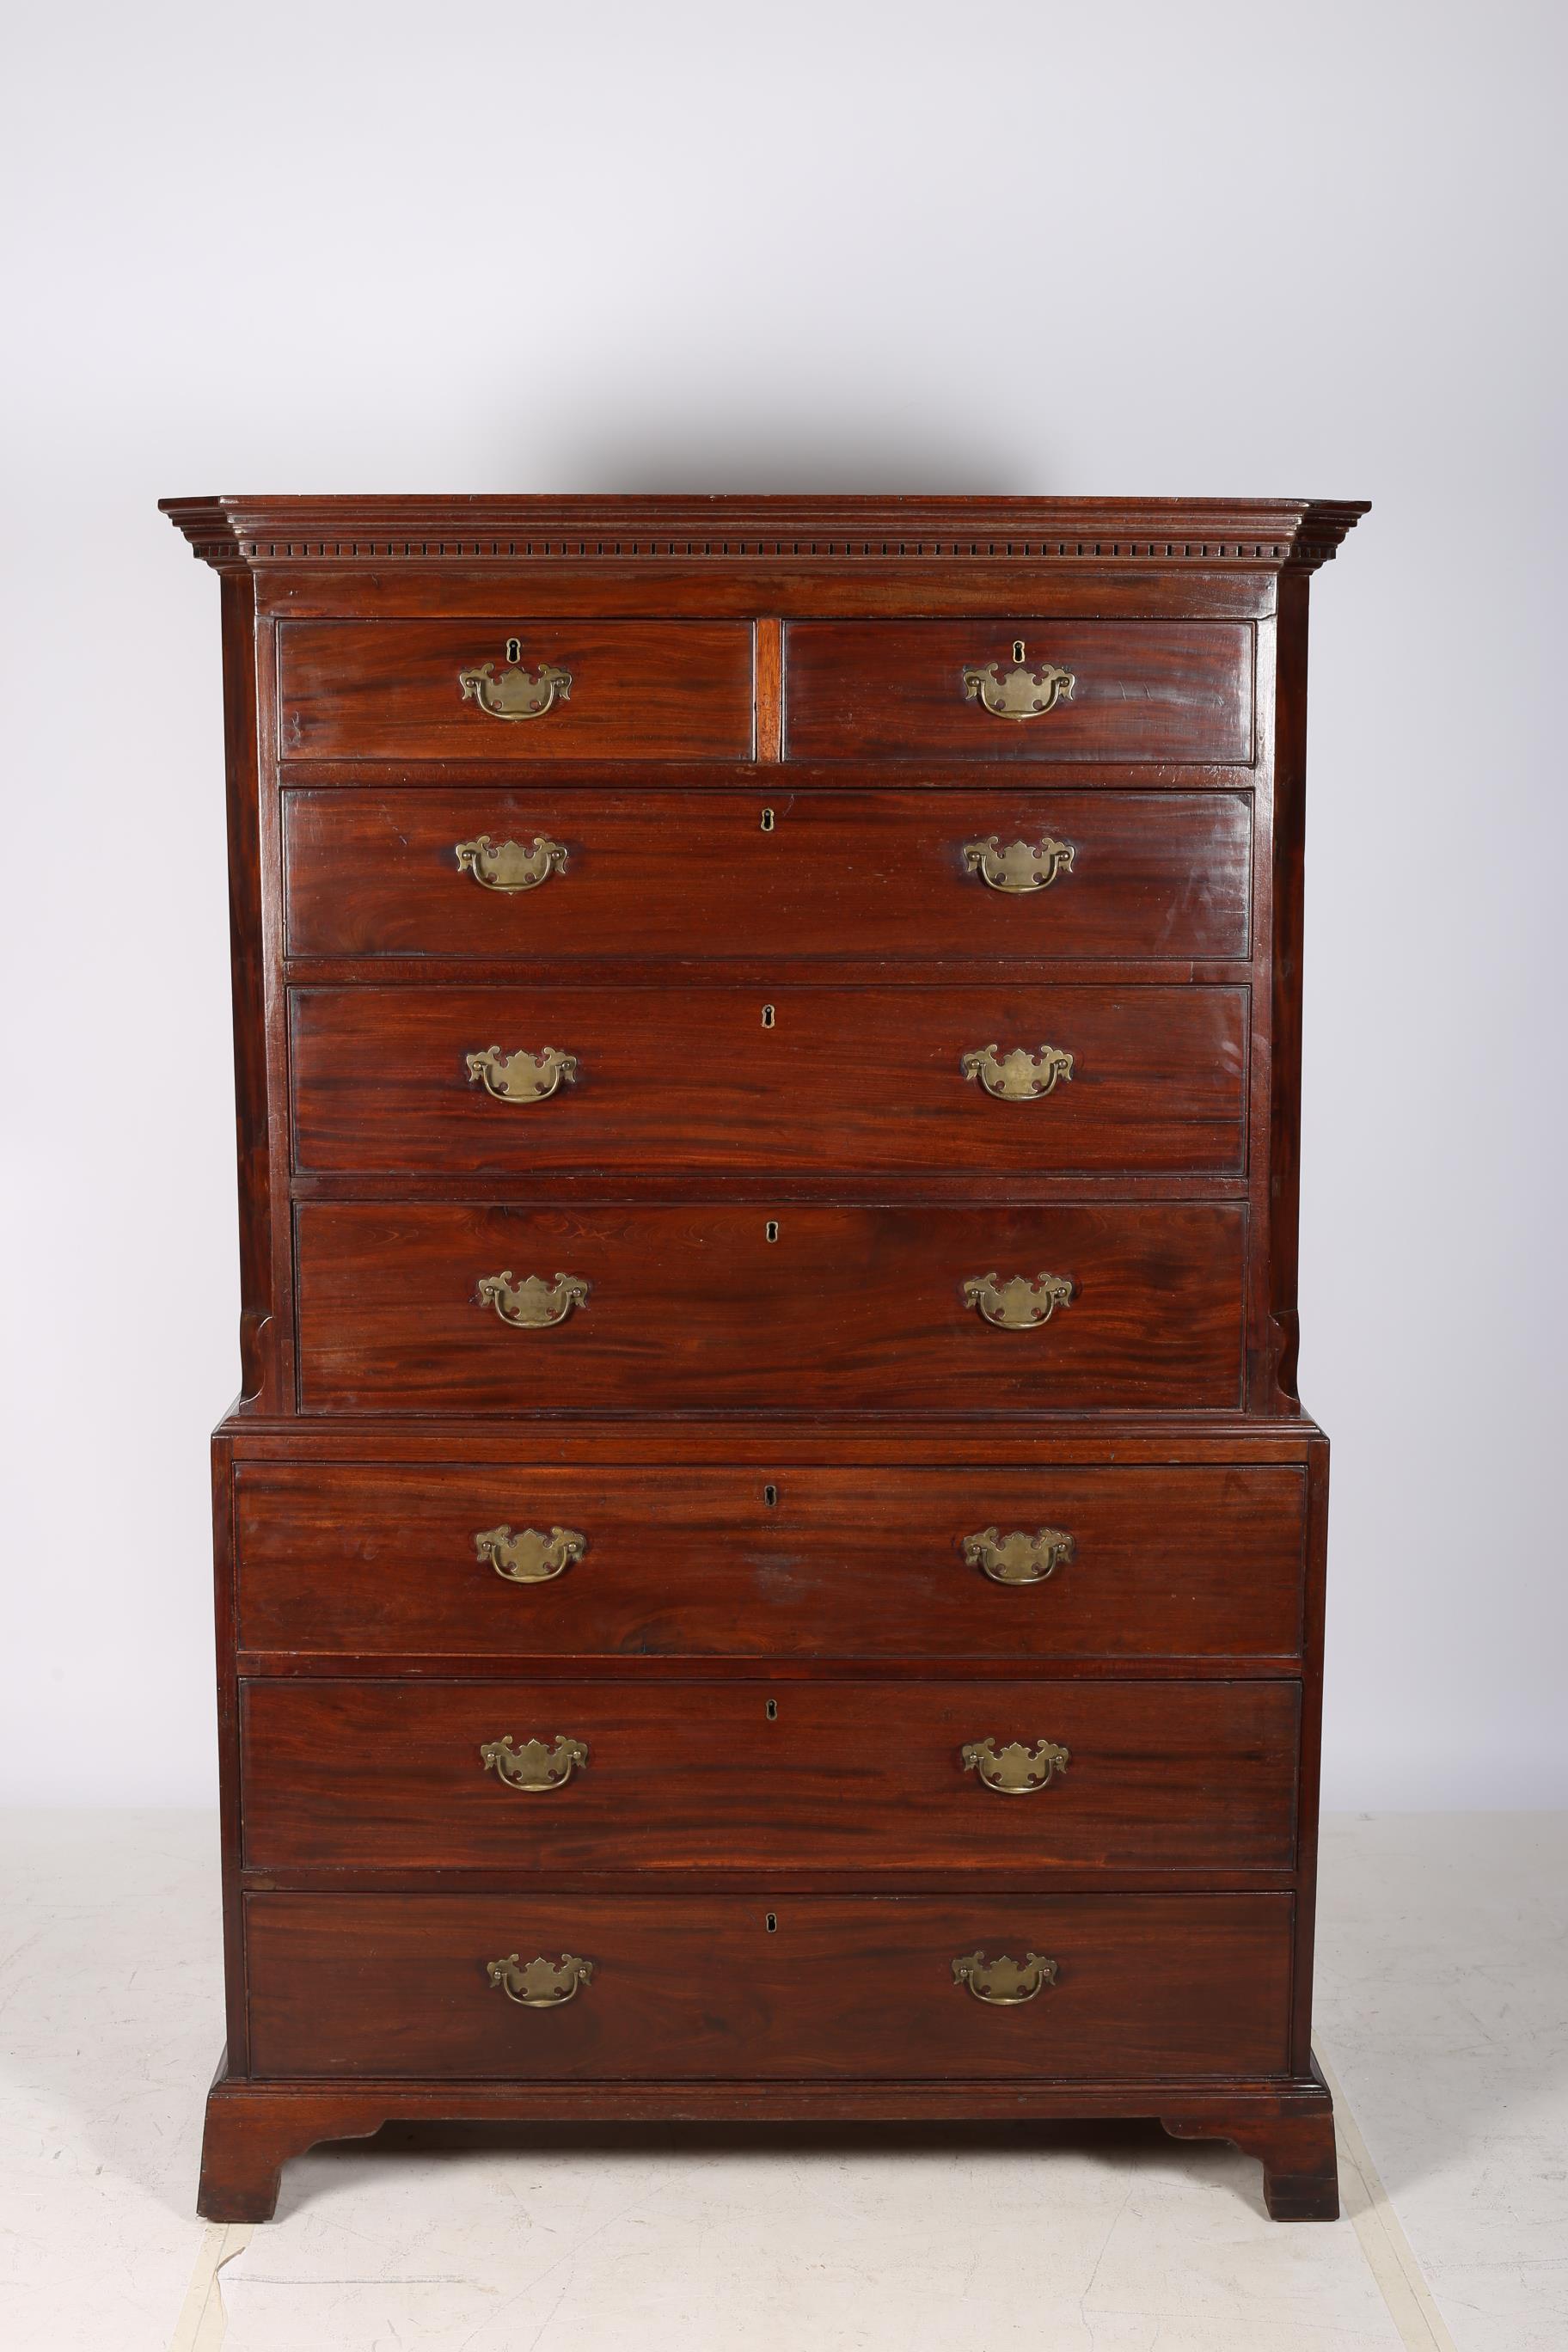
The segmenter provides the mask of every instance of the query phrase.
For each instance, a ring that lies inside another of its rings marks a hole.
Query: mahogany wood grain
[[[1288,1869],[1293,1861],[1299,1686],[1289,1682],[988,1681],[676,1684],[630,1676],[616,1681],[438,1683],[252,1679],[243,1686],[244,1855],[250,1868],[337,1863],[601,1874],[712,1868],[994,1871],[1053,1864],[1136,1869]],[[513,1791],[480,1761],[482,1743],[565,1736],[586,1741],[590,1760],[563,1786],[541,1795]],[[1001,1747],[1047,1738],[1069,1748],[1071,1766],[1039,1791],[1014,1796],[991,1790],[960,1761],[963,1745],[990,1737]]]
[[[300,1391],[305,1412],[440,1411],[481,1413],[689,1409],[999,1412],[1081,1405],[1204,1408],[1238,1401],[1245,1213],[1223,1205],[793,1207],[771,1220],[762,1209],[695,1202],[678,1206],[500,1208],[465,1204],[302,1203],[297,1208]],[[515,1279],[571,1274],[591,1285],[587,1301],[554,1328],[512,1329],[477,1297],[479,1279],[506,1271]],[[1047,1273],[1071,1280],[1076,1295],[1035,1329],[994,1328],[963,1299],[965,1279]]]
[[[791,1471],[592,1466],[577,1469],[243,1463],[237,1466],[234,1509],[239,1645],[248,1653],[427,1654],[474,1658],[1292,1658],[1300,1652],[1305,1475],[1290,1467],[1101,1467],[1026,1471],[977,1461],[971,1471],[796,1468]],[[548,1583],[507,1581],[476,1549],[475,1535],[498,1527],[576,1529],[588,1540],[584,1558]],[[1037,1585],[1003,1587],[964,1559],[964,1538],[990,1528],[1032,1534],[1045,1525],[1070,1534],[1075,1551]]]
[[[661,1900],[656,1895],[335,1896],[257,1894],[246,1902],[255,2064],[258,2075],[667,2078],[685,2076],[876,2080],[920,2074],[991,2080],[1209,2073],[1226,2067],[1282,2074],[1287,2058],[1280,2023],[1289,1976],[1291,1898],[1278,1895],[824,1899],[763,1888],[755,1895]],[[557,2010],[528,2010],[489,1982],[486,1963],[512,1954],[556,1959],[564,1950],[593,1963],[594,1976]],[[1017,2007],[987,2006],[952,1978],[952,1960],[977,1951],[1022,1960],[1032,1950],[1057,1962],[1057,1981]]]
[[[749,758],[753,749],[752,632],[742,624],[622,621],[492,622],[285,623],[279,633],[280,748],[284,759],[439,757],[461,761],[550,762],[632,755],[640,759]],[[570,672],[570,695],[536,718],[516,720],[493,718],[463,694],[458,673],[489,661],[499,672],[507,668],[506,641],[518,635],[522,667],[553,664]]]
[[[1017,616],[956,621],[789,622],[784,634],[785,756],[790,759],[931,757],[994,762],[1078,758],[1250,762],[1253,745],[1252,635],[1245,625],[1216,622],[1120,622]],[[995,662],[1004,674],[1014,666],[1013,646],[1021,638],[1028,665],[1052,664],[1073,673],[1073,695],[1049,711],[1021,721],[994,714],[964,692],[965,667]]]
[[[489,990],[363,987],[291,992],[295,1167],[306,1172],[435,1173],[467,1179],[560,1171],[751,1171],[1240,1173],[1248,997],[1245,989],[1008,987],[778,989],[764,1002],[757,991],[584,987]],[[576,1074],[542,1102],[498,1101],[467,1067],[469,1052],[540,1053],[546,1045],[573,1054]],[[1053,1045],[1074,1057],[1050,1094],[1027,1103],[998,1100],[963,1069],[965,1055],[991,1045],[1037,1057]]]
[[[702,789],[696,775],[682,791],[561,789],[555,777],[533,786],[290,789],[283,795],[289,952],[295,956],[525,957],[548,964],[630,957],[886,960],[1092,957],[1223,961],[1248,954],[1252,816],[1247,795],[1231,792],[1032,791],[1004,782],[979,791],[793,790],[777,775],[745,791]],[[458,868],[455,845],[482,835],[530,844],[541,834],[566,847],[567,866],[541,887],[511,895],[483,888]],[[1052,836],[1074,847],[1072,868],[1037,893],[1014,896],[990,889],[964,861],[964,845],[995,835],[1002,845]]]

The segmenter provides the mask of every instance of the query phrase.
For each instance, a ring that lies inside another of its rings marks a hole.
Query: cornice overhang
[[[1006,563],[1311,571],[1330,560],[1369,503],[1302,499],[698,497],[220,497],[164,499],[159,503],[200,558],[224,572],[300,564],[471,564],[531,562],[845,564],[974,560]]]

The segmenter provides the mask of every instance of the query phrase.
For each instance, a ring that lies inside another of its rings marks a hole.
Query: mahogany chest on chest
[[[241,1208],[243,1391],[213,1445],[229,2031],[208,2108],[201,2210],[221,2221],[269,2214],[288,2155],[399,2118],[846,2119],[1143,2115],[1255,2151],[1279,2218],[1335,2210],[1332,2116],[1310,2046],[1327,1445],[1296,1398],[1296,1216],[1308,581],[1364,509],[1300,501],[342,499],[167,501],[222,585]]]

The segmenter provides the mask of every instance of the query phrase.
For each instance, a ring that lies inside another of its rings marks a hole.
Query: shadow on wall
[[[1019,456],[984,447],[984,435],[970,435],[961,442],[916,420],[879,412],[859,416],[838,409],[818,420],[802,419],[797,408],[698,411],[689,406],[628,416],[626,385],[618,383],[602,398],[590,394],[549,436],[548,477],[584,494],[719,494],[1005,495],[1042,494],[1038,482],[1021,483]],[[542,471],[538,446],[521,452],[507,472],[522,488],[536,487]]]

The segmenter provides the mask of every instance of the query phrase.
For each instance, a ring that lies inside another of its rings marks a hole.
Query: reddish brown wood
[[[259,1894],[246,1905],[257,2074],[509,2077],[899,2079],[911,2072],[985,2081],[1033,2075],[1065,2081],[1155,2072],[1283,2071],[1282,2012],[1290,1957],[1290,1897],[1277,1895],[1024,1897],[1002,1895],[850,1901],[795,1895],[787,1887],[725,1897],[471,1895],[399,1898]],[[486,1963],[512,1954],[557,1959],[564,1950],[593,1962],[594,1976],[556,2011],[524,2009],[489,1983]],[[1057,1962],[1057,1980],[1017,2007],[987,2006],[953,1979],[952,1960],[978,1950],[992,1958],[1037,1952]]]
[[[634,1678],[560,1685],[251,1680],[244,1694],[245,1859],[254,1869],[337,1863],[609,1873],[687,1868],[1010,1869],[1043,1866],[1288,1869],[1293,1861],[1298,1692],[1291,1683],[809,1683],[679,1685]],[[479,1759],[482,1743],[565,1736],[587,1742],[590,1761],[563,1787],[535,1796],[510,1790]],[[990,1737],[998,1747],[1048,1738],[1070,1749],[1071,1766],[1047,1787],[1019,1797],[990,1791],[960,1760],[963,1745]]]
[[[862,1469],[642,1469],[595,1465],[573,1471],[500,1465],[461,1468],[245,1462],[235,1477],[240,1645],[248,1652],[490,1657],[1023,1658],[1293,1658],[1299,1650],[1306,1478],[1294,1468],[1110,1467],[1020,1471],[1003,1464],[961,1472],[906,1470],[895,1482]],[[583,1559],[549,1583],[510,1583],[476,1549],[475,1535],[500,1526],[581,1530],[589,1546]],[[1003,1587],[964,1559],[963,1538],[992,1528],[1032,1533],[1047,1525],[1071,1535],[1075,1550],[1040,1584]]]
[[[1331,2113],[1309,2063],[1326,1447],[1294,1400],[1307,579],[1363,509],[1297,501],[259,500],[174,502],[174,518],[224,574],[246,1396],[214,1454],[231,2053],[210,2099],[202,2209],[226,2220],[268,2212],[289,2152],[397,2116],[825,2119],[1142,2113],[1251,2148],[1282,2218],[1331,2206]],[[560,2080],[481,2079],[444,1921],[516,1915],[603,1924],[607,1972],[552,2024],[597,2040]],[[1045,2005],[996,2013],[915,1978],[900,1920],[1099,1921]],[[514,1798],[478,1767],[479,1718],[500,1700],[585,1726],[590,1768],[555,1798]],[[489,1043],[577,1051],[580,1087],[520,1118],[470,1093],[459,1053]],[[590,1526],[588,1556],[556,1585],[509,1587],[477,1559],[479,1528],[530,1517]],[[460,698],[457,669],[505,654],[571,667],[574,695],[544,720],[506,725]],[[1079,1548],[1040,1589],[1000,1591],[963,1562],[963,1533],[1066,1517]],[[513,1333],[468,1300],[477,1276],[511,1268],[588,1276],[590,1302],[558,1332]],[[999,1048],[1061,1042],[1079,1058],[1047,1104],[987,1103],[952,1067],[994,1030]],[[962,666],[1012,655],[1073,668],[1073,699],[1020,727],[964,700]],[[1043,1332],[993,1333],[958,1298],[965,1275],[1046,1268],[1080,1286]],[[1069,1771],[1038,1798],[990,1797],[953,1762],[962,1737],[1062,1738]],[[513,900],[459,874],[454,844],[480,833],[563,841],[567,871]],[[1031,898],[999,897],[964,867],[966,840],[1068,839],[1073,870]],[[1080,2027],[1039,2075],[948,2039],[1061,2018]],[[570,1019],[574,1034],[466,1037],[479,1018]],[[847,1958],[877,1990],[821,2003]],[[747,1974],[759,1899],[781,1923]],[[719,1947],[722,2000],[703,2001],[700,1957]],[[347,1929],[385,1922],[384,1971]]]
[[[1247,627],[1226,623],[1103,622],[1035,615],[981,620],[850,624],[791,620],[784,635],[787,758],[931,758],[993,762],[1079,758],[1249,762],[1252,755],[1252,642]],[[1015,667],[1014,644],[1022,639],[1030,664],[1051,663],[1074,676],[1072,698],[1022,722],[992,713],[964,691],[964,669],[994,662],[1004,673]]]
[[[398,790],[315,788],[284,792],[291,955],[489,957],[534,961],[547,968],[642,956],[815,958],[842,962],[1051,957],[1238,960],[1247,956],[1252,828],[1248,795],[1226,791],[1040,791],[1007,782],[975,791],[784,791],[763,777],[746,790],[720,789],[694,770],[679,790],[565,788],[556,772],[530,790],[429,783]],[[484,889],[458,869],[455,845],[483,835],[529,845],[541,834],[567,848],[568,866],[541,887],[513,896]],[[1073,845],[1073,865],[1045,890],[1015,898],[988,888],[963,860],[964,845],[995,835],[1002,845],[1052,836]]]
[[[1244,1216],[1223,1206],[791,1208],[786,1217],[697,1201],[682,1208],[407,1206],[309,1203],[298,1209],[301,1406],[308,1412],[405,1409],[502,1414],[541,1409],[594,1412],[665,1408],[823,1411],[1056,1409],[1070,1405],[1223,1406],[1237,1401]],[[512,1329],[477,1297],[478,1281],[500,1274],[580,1276],[591,1285],[588,1301],[552,1328]],[[1072,1280],[1076,1295],[1042,1327],[994,1328],[963,1299],[965,1279],[1045,1273]]]
[[[462,761],[561,761],[630,755],[648,759],[750,757],[753,743],[752,632],[740,625],[636,622],[520,625],[502,616],[494,623],[286,624],[279,634],[280,750],[284,759],[443,757]],[[507,642],[521,630],[521,663],[531,671],[546,663],[569,670],[570,694],[539,717],[513,721],[494,718],[463,694],[458,673],[489,661],[499,673],[508,667]]]
[[[684,1171],[1241,1173],[1247,998],[1243,989],[1005,987],[931,988],[728,990],[358,988],[294,990],[290,1015],[296,1166],[304,1172],[437,1173],[466,1181],[561,1171],[659,1170],[662,1181]],[[499,1101],[468,1067],[472,1051],[540,1054],[549,1044],[574,1056],[575,1073],[542,1102]],[[972,1051],[1023,1049],[1043,1069],[1047,1045],[1072,1055],[1071,1070],[1037,1101],[998,1101],[963,1066]]]

